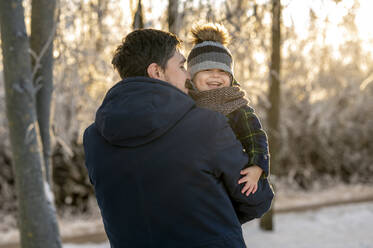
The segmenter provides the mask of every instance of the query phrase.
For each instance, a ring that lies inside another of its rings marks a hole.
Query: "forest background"
[[[373,21],[373,17],[369,12],[373,7],[370,0],[283,0],[281,18],[281,43],[280,72],[275,75],[279,81],[278,128],[273,135],[279,144],[273,146],[276,157],[272,164],[272,180],[278,185],[304,190],[341,183],[373,185],[373,32],[370,26]],[[271,82],[271,59],[273,31],[272,26],[272,2],[264,0],[218,0],[141,1],[129,0],[118,1],[108,0],[58,0],[57,5],[58,15],[53,53],[54,63],[53,75],[54,87],[52,106],[52,181],[56,205],[59,213],[81,214],[91,211],[94,195],[84,165],[84,155],[82,145],[82,135],[85,128],[94,120],[95,112],[108,89],[120,80],[110,63],[113,52],[124,36],[137,27],[155,28],[169,30],[169,3],[174,1],[175,23],[172,27],[184,42],[184,53],[191,50],[190,31],[192,24],[198,21],[214,21],[225,24],[232,37],[229,47],[235,60],[235,76],[242,86],[266,129],[270,128],[269,118],[272,101],[270,94]],[[8,131],[8,121],[6,117],[2,55],[0,55],[0,210],[10,216],[17,216],[17,199],[12,161],[12,154]],[[27,32],[30,33],[31,1],[23,1]]]

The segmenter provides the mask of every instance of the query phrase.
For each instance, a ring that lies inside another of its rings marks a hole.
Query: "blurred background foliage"
[[[283,0],[282,4],[281,79],[281,93],[278,162],[271,165],[275,170],[275,179],[287,185],[307,190],[317,185],[327,186],[336,183],[373,183],[373,56],[373,33],[369,28],[373,18],[367,9],[372,6],[370,0],[327,0],[307,1]],[[57,34],[54,43],[54,120],[52,127],[54,136],[53,169],[54,188],[57,206],[62,210],[80,213],[89,211],[93,193],[84,165],[84,154],[82,146],[82,135],[85,128],[94,120],[95,112],[108,89],[119,80],[110,63],[113,52],[123,37],[133,29],[133,20],[139,5],[138,0],[60,0]],[[269,75],[269,67],[271,52],[271,2],[264,0],[178,0],[178,12],[177,33],[184,42],[184,54],[191,50],[189,31],[193,23],[200,21],[215,21],[224,24],[232,35],[229,47],[235,60],[235,76],[246,91],[251,103],[266,128],[267,122]],[[4,83],[0,72],[0,210],[15,212],[16,205],[7,122],[5,112]],[[168,30],[167,15],[168,1],[142,0],[143,27]],[[30,1],[25,1],[26,25],[30,24]]]

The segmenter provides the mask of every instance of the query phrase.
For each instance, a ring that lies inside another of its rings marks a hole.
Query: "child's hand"
[[[246,183],[241,192],[242,192],[244,195],[246,191],[246,195],[247,197],[250,193],[254,193],[253,194],[257,191],[257,183],[263,171],[259,166],[255,165],[254,165],[245,169],[240,172],[241,175],[245,175],[237,182],[240,184],[246,182]]]

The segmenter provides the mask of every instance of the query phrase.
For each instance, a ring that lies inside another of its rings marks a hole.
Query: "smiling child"
[[[237,182],[241,184],[245,183],[242,189],[242,193],[249,195],[250,193],[254,194],[257,190],[259,179],[268,177],[269,173],[269,153],[267,137],[258,118],[254,112],[254,109],[248,105],[248,101],[244,97],[244,92],[238,87],[239,85],[235,80],[233,74],[233,59],[229,50],[226,46],[228,42],[229,36],[227,31],[224,26],[214,23],[193,26],[192,32],[194,45],[187,59],[188,70],[191,75],[192,82],[187,85],[189,89],[189,94],[196,102],[197,106],[204,107],[224,114],[229,120],[230,125],[248,155],[249,161],[247,168],[241,171],[242,178]]]

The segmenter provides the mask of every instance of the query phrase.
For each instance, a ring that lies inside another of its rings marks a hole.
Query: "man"
[[[237,141],[224,116],[219,113],[196,107],[194,102],[186,93],[185,82],[190,78],[184,67],[185,58],[179,51],[180,42],[173,34],[153,29],[135,30],[128,35],[117,49],[112,62],[123,80],[110,89],[96,114],[95,122],[84,133],[84,144],[88,173],[95,190],[97,201],[100,208],[106,232],[112,247],[158,247],[162,248],[173,247],[246,247],[242,235],[241,223],[259,217],[269,209],[274,194],[265,178],[259,182],[257,192],[248,197],[240,192],[241,187],[238,183],[240,172],[248,161],[240,143]]]

